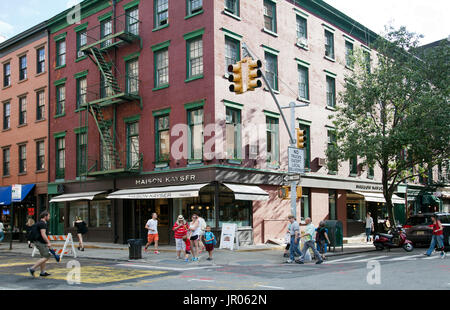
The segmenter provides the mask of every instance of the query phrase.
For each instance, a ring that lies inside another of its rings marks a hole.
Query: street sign
[[[22,185],[18,184],[14,184],[13,186],[12,184],[12,202],[21,202],[22,198]]]
[[[304,149],[300,149],[293,147],[288,147],[288,172],[294,174],[304,174],[305,153]]]
[[[298,174],[294,175],[288,175],[284,176],[284,181],[287,182],[300,181],[300,175]]]

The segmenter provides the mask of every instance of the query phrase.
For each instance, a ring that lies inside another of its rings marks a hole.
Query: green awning
[[[426,194],[422,196],[422,204],[425,205],[439,205],[440,203],[440,202],[439,198],[435,197],[434,195]]]

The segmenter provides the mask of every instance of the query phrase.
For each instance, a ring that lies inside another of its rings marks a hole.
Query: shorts
[[[176,243],[176,251],[185,251],[186,247],[186,244],[183,239],[175,239]]]
[[[206,251],[210,252],[213,251],[214,247],[215,246],[211,243],[212,244],[205,244]]]
[[[148,239],[148,243],[152,243],[159,240],[159,235],[157,234],[148,234],[147,241]]]
[[[39,251],[40,254],[42,258],[50,258],[50,256],[49,249],[47,245],[38,241],[35,241],[33,242],[35,246]]]
[[[191,254],[191,252],[190,251],[186,251],[185,250],[186,254]]]
[[[190,240],[193,241],[197,240],[199,236],[197,235],[193,236],[191,236]]]

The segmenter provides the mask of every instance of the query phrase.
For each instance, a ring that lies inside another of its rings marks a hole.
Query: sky
[[[450,19],[446,16],[450,10],[450,0],[433,0],[429,1],[417,0],[379,0],[375,1],[363,0],[324,0],[328,3],[373,31],[380,34],[384,31],[384,26],[390,23],[395,27],[406,26],[408,30],[425,36],[420,43],[425,44],[446,38],[450,35]],[[0,0],[0,42],[22,32],[43,21],[82,1],[79,0]],[[208,0],[212,1],[224,1],[222,0]],[[245,0],[249,2],[258,0]]]

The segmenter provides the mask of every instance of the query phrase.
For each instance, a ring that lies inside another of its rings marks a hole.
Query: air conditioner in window
[[[85,53],[82,51],[78,51],[77,54],[78,59],[79,58],[85,56]]]
[[[297,40],[297,44],[301,46],[305,46],[305,48],[308,44],[308,42],[307,38],[301,37],[303,38],[298,38]]]

